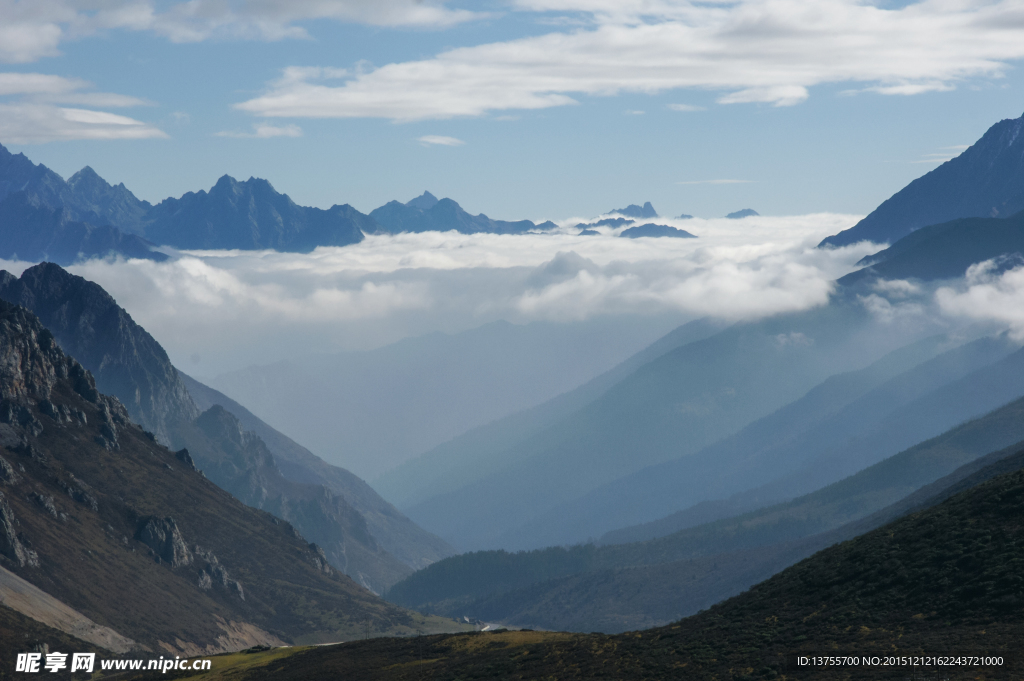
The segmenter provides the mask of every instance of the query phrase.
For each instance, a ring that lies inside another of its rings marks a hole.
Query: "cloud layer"
[[[865,246],[825,251],[813,248],[819,239],[854,224],[857,217],[827,214],[786,218],[687,220],[684,225],[699,239],[622,239],[609,234],[579,238],[569,224],[551,234],[506,235],[433,233],[370,236],[360,244],[339,248],[321,248],[310,254],[262,252],[190,252],[162,265],[146,261],[90,262],[70,269],[104,287],[167,348],[173,359],[184,368],[206,376],[249,364],[270,362],[297,354],[367,348],[434,331],[457,332],[499,319],[522,323],[538,320],[571,321],[610,315],[670,315],[673,319],[710,315],[731,319],[748,319],[825,304],[833,282],[871,249]]]
[[[125,95],[92,91],[92,85],[86,81],[39,73],[0,73],[0,96],[7,100],[0,99],[0,140],[10,143],[33,143],[68,140],[91,139],[138,139],[168,136],[160,129],[129,117],[93,109],[84,109],[79,106],[114,108],[144,106],[149,102]]]
[[[380,26],[445,27],[486,16],[473,11],[445,9],[443,2],[391,0],[244,0],[237,2],[218,0],[194,0],[159,4],[151,0],[108,0],[101,2],[77,0],[51,0],[27,2],[19,0],[0,0],[0,62],[24,63],[59,54],[59,46],[64,41],[111,30],[148,31],[178,43],[202,41],[213,38],[232,38],[274,40],[310,37],[299,22],[321,19],[361,23]]]
[[[538,12],[583,12],[585,28],[446,51],[430,59],[390,64],[362,72],[301,68],[287,69],[262,95],[236,105],[239,109],[263,116],[300,117],[377,117],[403,121],[485,115],[492,112],[538,109],[575,104],[580,96],[608,96],[626,92],[655,93],[684,88],[720,91],[719,103],[763,103],[786,107],[807,99],[811,87],[831,83],[849,83],[880,94],[905,95],[949,89],[967,78],[1000,76],[1009,62],[1024,57],[1024,7],[1015,0],[977,0],[973,2],[926,0],[891,10],[858,0],[742,0],[726,3],[642,0],[620,3],[597,1],[524,0],[515,4],[521,9]]]

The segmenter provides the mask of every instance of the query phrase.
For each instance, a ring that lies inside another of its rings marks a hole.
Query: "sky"
[[[303,353],[368,349],[433,331],[455,333],[497,320],[578,322],[604,315],[662,315],[678,321],[705,315],[738,321],[826,304],[839,278],[876,245],[819,252],[816,242],[851,225],[909,182],[959,153],[997,121],[1024,113],[1024,4],[1018,0],[925,0],[917,2],[830,0],[492,0],[474,3],[392,0],[13,1],[0,0],[0,142],[67,177],[85,165],[152,202],[211,187],[221,175],[266,178],[301,205],[351,204],[366,213],[392,199],[407,200],[427,190],[499,219],[555,220],[555,233],[514,236],[437,234],[374,236],[357,245],[299,254],[264,252],[185,252],[168,262],[90,261],[71,270],[103,285],[165,347],[178,366],[201,377]],[[1024,295],[1024,274],[981,268],[959,286],[928,293],[928,309],[965,321],[996,321],[1024,338],[1024,319],[1002,311]],[[629,239],[575,236],[578,221],[644,200],[652,202],[664,221],[698,235],[698,239]],[[913,308],[900,283],[864,301],[882,316]],[[722,215],[750,207],[762,216],[733,222]],[[17,273],[26,263],[2,263]]]
[[[0,142],[67,177],[86,164],[150,202],[212,186],[220,175],[264,177],[303,206],[349,203],[365,213],[391,199],[409,200],[426,189],[496,218],[541,220],[602,213],[629,203],[651,201],[662,215],[690,214],[711,219],[748,206],[766,215],[865,214],[898,189],[974,142],[992,123],[1024,113],[1024,5],[1018,0],[927,0],[916,2],[829,0],[493,0],[480,2],[324,0],[40,1],[0,0]]]

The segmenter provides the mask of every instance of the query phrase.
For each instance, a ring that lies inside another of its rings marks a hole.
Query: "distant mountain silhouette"
[[[55,208],[42,201],[39,195],[18,191],[0,202],[0,258],[33,262],[46,260],[66,265],[90,258],[114,256],[161,261],[167,260],[167,256],[153,249],[153,245],[143,238],[108,225],[99,226],[74,219],[70,211],[59,205]]]
[[[738,211],[727,214],[725,217],[729,219],[740,219],[751,216],[757,216],[760,214],[752,209],[746,208]]]
[[[150,208],[150,204],[137,198],[121,184],[112,186],[96,174],[88,165],[65,182],[58,174],[41,164],[36,165],[21,153],[14,155],[0,144],[0,201],[17,192],[24,192],[34,205],[44,205],[56,210],[65,212],[69,221],[86,222],[96,226],[112,226],[126,232],[138,234],[142,215]]]
[[[660,217],[649,201],[640,206],[635,204],[631,204],[624,208],[616,209],[609,211],[610,214],[617,214],[626,216],[626,217],[646,219]]]
[[[695,235],[683,230],[670,226],[651,223],[647,223],[639,226],[630,227],[621,232],[619,236],[627,238],[657,237],[696,238]]]
[[[456,231],[465,234],[485,233],[502,234],[521,234],[537,229],[546,230],[556,226],[549,221],[539,224],[526,220],[511,222],[499,220],[494,220],[483,214],[474,216],[465,211],[456,201],[447,198],[439,200],[428,191],[423,194],[405,203],[392,201],[372,211],[369,216],[379,224],[378,231],[385,233],[396,234],[405,232]]]
[[[254,177],[241,183],[224,174],[210,191],[188,192],[179,199],[169,198],[154,206],[146,215],[144,229],[146,237],[159,244],[188,249],[274,249],[280,251],[309,252],[319,246],[342,246],[362,241],[364,232],[375,232],[376,226],[373,220],[348,205],[336,205],[327,210],[296,205],[286,194],[279,194],[268,181]]]
[[[893,243],[917,229],[961,218],[980,217],[1008,217],[1024,209],[1024,116],[1016,119],[1006,119],[995,124],[972,146],[956,157],[912,182],[883,203],[855,226],[823,240],[820,246],[842,246],[865,240],[881,243]]]

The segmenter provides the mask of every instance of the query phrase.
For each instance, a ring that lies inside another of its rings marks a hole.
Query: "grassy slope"
[[[391,589],[386,597],[403,605],[455,616],[465,614],[511,622],[516,612],[530,617],[516,622],[587,630],[617,628],[614,621],[586,617],[597,606],[586,599],[596,596],[586,575],[570,578],[573,574],[594,571],[619,571],[602,578],[613,583],[600,594],[603,603],[618,602],[626,627],[649,626],[699,609],[735,593],[808,554],[790,554],[783,544],[836,528],[880,510],[984,454],[1024,439],[1024,398],[905,451],[828,487],[786,503],[684,530],[662,538],[630,544],[554,548],[522,553],[481,552],[449,558],[414,574]],[[719,558],[674,568],[626,569],[692,560],[745,550],[741,557]],[[676,593],[670,589],[674,578],[684,575],[698,592]],[[729,563],[736,571],[715,572],[715,563]]]
[[[1024,470],[995,477],[934,506],[822,551],[744,593],[695,616],[661,628],[615,636],[526,632],[427,637],[411,640],[374,640],[303,651],[230,676],[239,680],[270,677],[276,680],[346,678],[394,680],[481,678],[508,679],[744,679],[906,679],[913,673],[937,678],[1020,679],[1024,660],[1017,652],[1024,629]],[[1008,665],[1001,668],[950,669],[864,668],[795,669],[792,660],[799,655],[1002,655]],[[224,668],[205,678],[228,678]]]

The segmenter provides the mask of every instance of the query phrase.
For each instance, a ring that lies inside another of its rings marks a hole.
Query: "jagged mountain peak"
[[[406,206],[423,210],[428,210],[438,203],[438,199],[429,191],[424,191],[423,194],[405,203]]]
[[[635,204],[631,204],[624,208],[610,210],[609,214],[618,214],[633,218],[654,218],[659,217],[651,202],[647,201],[641,206]]]

